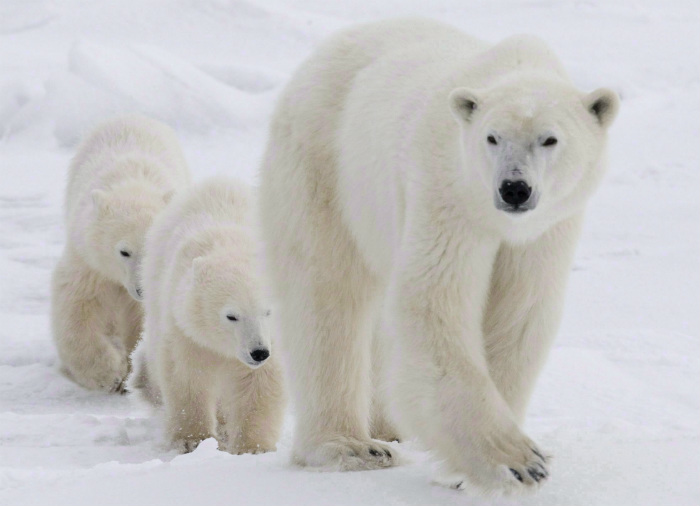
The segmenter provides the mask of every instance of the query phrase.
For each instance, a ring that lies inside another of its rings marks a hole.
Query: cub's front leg
[[[166,419],[166,431],[172,445],[177,450],[183,453],[190,453],[205,439],[216,436],[216,398],[218,383],[217,378],[220,367],[217,360],[206,360],[213,355],[186,341],[187,337],[179,335],[177,336],[163,336],[168,349],[161,349],[161,358],[167,362],[161,365],[159,380],[163,397]]]
[[[399,344],[394,359],[392,401],[401,425],[398,429],[418,435],[447,464],[450,472],[464,477],[482,489],[507,492],[533,486],[546,479],[548,473],[545,458],[534,442],[522,433],[511,411],[489,374],[482,333],[482,318],[488,292],[491,270],[498,246],[496,238],[461,234],[461,228],[427,237],[423,234],[408,242],[390,294],[390,314]],[[425,232],[435,231],[438,227],[422,227]]]
[[[251,453],[255,454],[274,451],[281,432],[286,402],[280,365],[273,355],[263,366],[253,370],[237,361],[232,362],[223,382],[221,403],[224,419],[226,435],[226,450],[234,454]]]
[[[143,327],[144,315],[142,303],[135,300],[124,289],[120,295],[118,303],[120,310],[116,327],[117,347],[121,348],[126,356],[130,357],[136,346],[141,338]]]
[[[124,392],[124,384],[128,371],[128,362],[126,354],[112,343],[109,336],[115,329],[115,305],[120,287],[103,279],[86,265],[76,255],[66,252],[60,260],[54,272],[52,282],[52,327],[54,339],[63,368],[77,383],[89,389],[111,392]]]

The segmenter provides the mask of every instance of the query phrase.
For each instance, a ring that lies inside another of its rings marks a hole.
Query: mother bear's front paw
[[[330,471],[348,471],[371,470],[396,466],[398,462],[398,456],[395,450],[386,445],[370,439],[364,440],[348,437],[335,437],[329,440],[318,442],[314,444],[308,444],[301,448],[296,448],[294,452],[294,459],[297,464],[301,465],[321,468]]]
[[[548,462],[550,458],[528,437],[516,427],[508,431],[492,431],[479,437],[474,446],[481,451],[469,452],[474,458],[479,454],[478,461],[470,457],[471,462],[468,470],[465,474],[473,484],[488,491],[501,492],[506,494],[535,489],[549,478]],[[454,488],[463,488],[466,483],[455,486],[456,482],[452,480],[449,484]]]

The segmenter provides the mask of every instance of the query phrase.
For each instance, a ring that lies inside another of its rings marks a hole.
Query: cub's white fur
[[[243,183],[220,178],[214,178],[176,197],[157,219],[148,235],[142,275],[144,289],[145,329],[142,343],[137,348],[133,386],[144,390],[151,402],[164,404],[168,437],[180,451],[191,451],[206,437],[218,437],[225,449],[233,453],[255,453],[273,450],[280,432],[284,409],[281,372],[274,353],[267,359],[271,347],[269,325],[270,309],[266,301],[257,262],[257,240],[250,192]],[[217,413],[220,429],[217,435]]]
[[[520,430],[528,400],[559,323],[567,279],[585,205],[604,172],[606,132],[618,109],[618,96],[605,88],[589,94],[575,90],[554,54],[540,39],[518,35],[491,46],[448,26],[427,20],[398,20],[357,27],[341,33],[320,48],[297,72],[279,101],[261,174],[261,212],[270,270],[279,306],[283,350],[298,414],[293,457],[301,464],[363,470],[389,466],[395,461],[388,448],[369,437],[395,437],[390,418],[395,421],[401,434],[418,436],[446,465],[456,487],[465,478],[485,490],[512,491],[531,487],[548,477],[546,455]],[[532,194],[527,203],[510,203],[504,185],[519,181]]]
[[[66,194],[66,246],[53,275],[52,286],[52,317],[53,335],[64,370],[77,382],[87,388],[121,392],[128,372],[128,357],[140,335],[142,322],[142,310],[137,300],[142,298],[137,276],[146,232],[156,214],[163,208],[174,192],[189,183],[188,169],[174,131],[162,123],[140,116],[128,116],[109,121],[97,127],[83,142],[71,164]]]

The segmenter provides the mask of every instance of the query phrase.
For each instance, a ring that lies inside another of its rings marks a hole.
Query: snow
[[[700,503],[700,235],[698,231],[700,171],[700,4],[694,0],[553,1],[369,0],[275,2],[259,0],[132,0],[89,2],[82,0],[3,0],[0,13],[0,504],[338,504],[393,505],[444,504],[687,505]],[[570,281],[566,310],[560,333],[534,395],[526,426],[530,435],[555,456],[551,480],[536,494],[514,499],[480,497],[474,491],[457,492],[431,484],[434,464],[412,441],[393,445],[403,456],[402,466],[390,470],[353,473],[320,473],[296,468],[289,463],[293,418],[290,413],[276,454],[233,456],[216,450],[216,441],[207,440],[192,454],[179,456],[163,447],[160,431],[148,408],[132,398],[99,394],[81,389],[59,373],[48,325],[50,274],[63,245],[62,199],[66,169],[78,138],[97,121],[121,111],[138,110],[172,124],[179,132],[196,180],[215,173],[236,174],[253,182],[275,98],[295,67],[327,34],[354,22],[416,13],[447,21],[492,42],[514,33],[532,32],[554,46],[581,89],[611,86],[622,95],[622,112],[611,132],[610,173],[592,202]]]

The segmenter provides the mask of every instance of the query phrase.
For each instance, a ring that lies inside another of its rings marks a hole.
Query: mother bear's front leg
[[[566,287],[576,244],[580,232],[583,216],[576,215],[555,225],[536,240],[520,245],[502,244],[497,255],[484,322],[485,345],[491,376],[520,424],[524,421],[527,406],[538,375],[543,365],[559,326],[563,309]]]
[[[498,239],[455,226],[453,230],[442,230],[434,224],[430,227],[421,227],[421,235],[407,234],[414,239],[407,242],[391,288],[389,317],[393,322],[396,342],[391,373],[393,411],[400,425],[399,430],[418,436],[446,462],[450,473],[467,477],[472,483],[488,490],[508,491],[534,485],[548,477],[544,453],[521,431],[513,414],[490,376],[482,334],[483,314],[489,290],[492,267],[499,245]]]

